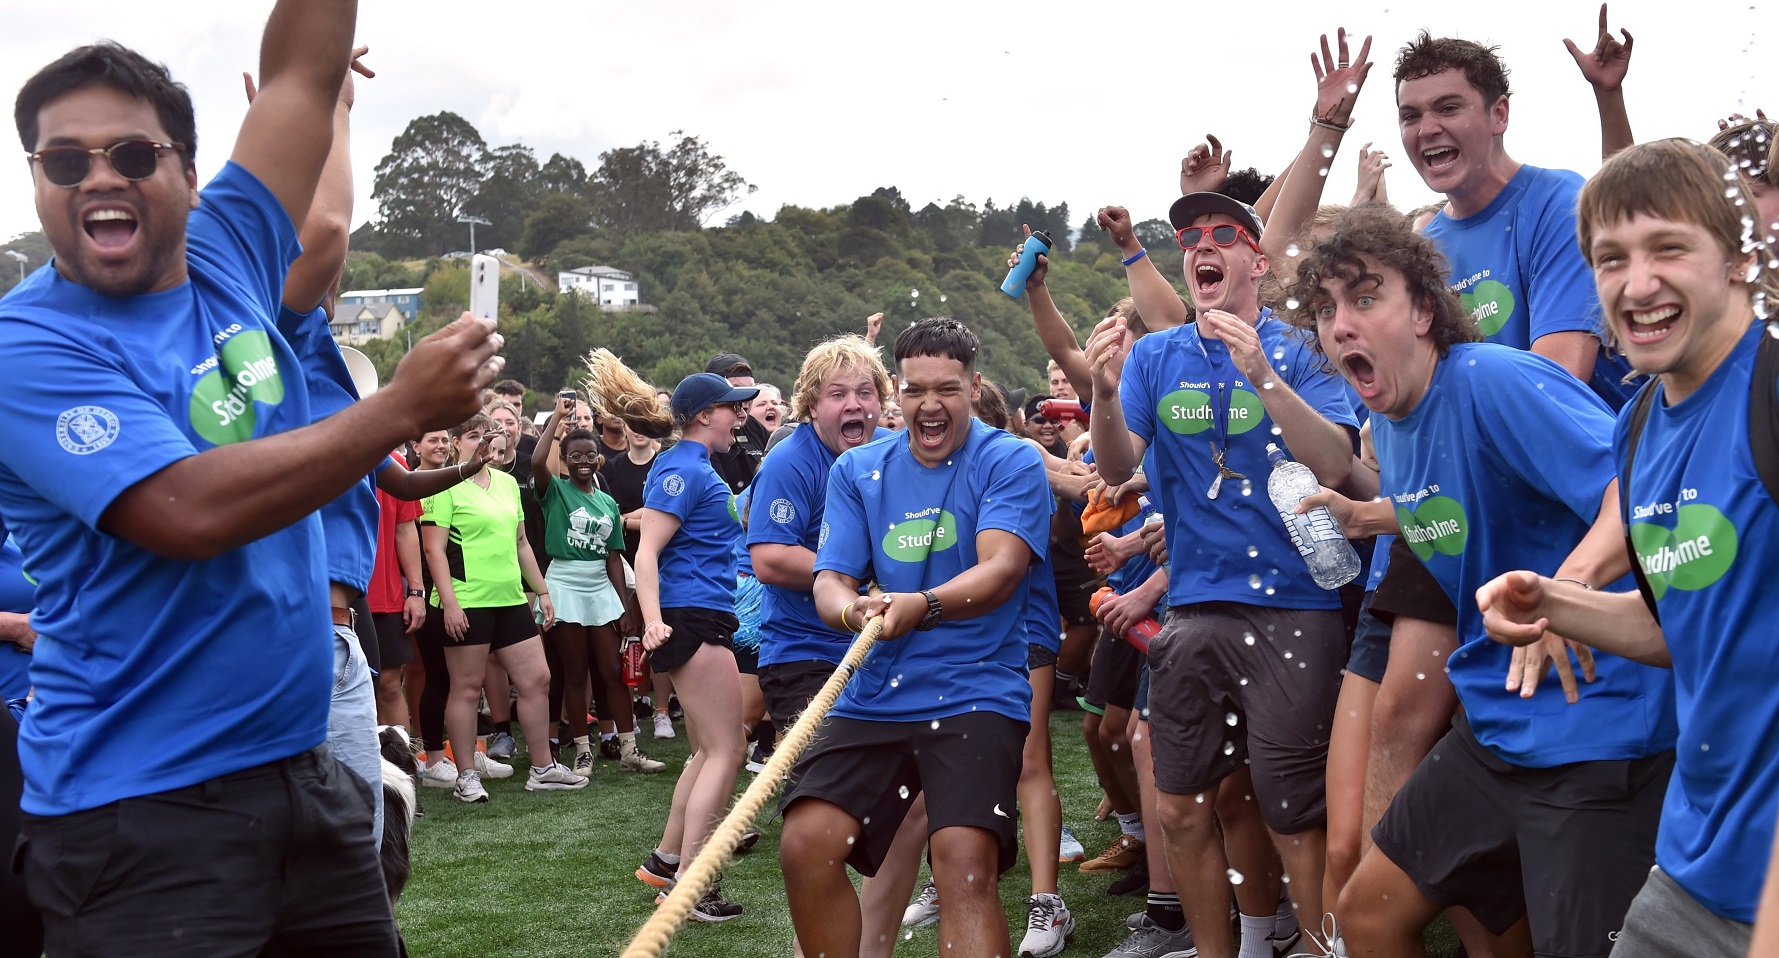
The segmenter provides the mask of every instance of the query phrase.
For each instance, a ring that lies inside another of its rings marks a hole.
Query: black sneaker
[[[599,746],[599,753],[602,758],[609,760],[618,760],[621,756],[621,748],[617,738],[601,738]]]
[[[1149,890],[1150,880],[1150,873],[1146,855],[1126,872],[1107,887],[1106,894],[1114,896],[1146,896]]]
[[[637,878],[647,884],[658,889],[665,889],[671,885],[677,872],[677,866],[669,864],[662,860],[656,850],[651,850],[649,855],[635,873]]]
[[[749,852],[755,847],[761,836],[759,830],[755,828],[749,828],[742,835],[735,849],[735,854],[745,854]]]
[[[670,695],[668,710],[669,717],[674,720],[680,720],[684,718],[684,713],[679,700],[676,694]]]
[[[690,916],[692,920],[704,922],[717,923],[728,921],[742,915],[744,910],[743,906],[726,900],[722,895],[721,886],[713,885],[693,908]]]
[[[651,716],[653,712],[653,707],[652,702],[649,697],[644,696],[633,699],[633,714],[637,720],[648,720]]]

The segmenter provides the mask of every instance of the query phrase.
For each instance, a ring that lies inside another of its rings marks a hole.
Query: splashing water
[[[901,799],[906,800],[909,798],[910,793],[907,786],[903,785],[898,788],[898,794]]]
[[[1244,642],[1249,646],[1255,645],[1256,637],[1250,632],[1244,634]]]
[[[1321,149],[1322,156],[1325,158],[1332,158],[1335,152],[1334,148],[1330,145],[1324,144]]]
[[[1226,713],[1225,719],[1226,724],[1233,727],[1239,722],[1238,717],[1234,712]]]
[[[1223,746],[1223,754],[1227,756],[1232,755],[1235,750],[1235,746],[1233,742],[1228,742],[1226,741]]]
[[[1249,576],[1249,584],[1252,589],[1257,589],[1261,588],[1262,582],[1258,574]],[[1252,644],[1253,637],[1250,634],[1247,638],[1249,644]]]
[[[1226,873],[1230,883],[1234,885],[1241,885],[1245,880],[1245,876],[1240,872],[1233,868],[1229,868]]]
[[[1251,558],[1258,557],[1258,551],[1257,547],[1253,545],[1249,545],[1247,548],[1247,555]]]

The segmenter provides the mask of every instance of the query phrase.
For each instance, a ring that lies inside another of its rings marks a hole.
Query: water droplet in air
[[[1235,713],[1231,712],[1225,715],[1226,724],[1233,727],[1238,723],[1238,717]]]
[[[1231,884],[1238,885],[1242,884],[1245,880],[1245,876],[1233,868],[1227,869],[1227,877]]]
[[[1295,257],[1301,254],[1301,249],[1295,242],[1287,244],[1286,253],[1288,257]]]
[[[1194,796],[1196,803],[1202,804],[1205,800],[1204,795],[1201,793]]]
[[[1709,743],[1701,743],[1700,747],[1701,751],[1706,751],[1707,753],[1710,749]]]
[[[911,289],[910,293],[910,297],[916,299],[919,297],[920,293],[919,289]]]
[[[1258,550],[1256,546],[1252,545],[1247,547],[1247,555],[1252,558],[1258,556]]]
[[[1325,158],[1330,158],[1334,155],[1335,149],[1330,145],[1324,144],[1321,149],[1322,156]]]
[[[1322,177],[1326,177],[1329,171],[1328,167],[1325,166],[1318,169],[1318,175]]]
[[[1241,486],[1241,494],[1244,496],[1251,496],[1253,491],[1252,482],[1244,477]]]
[[[1425,680],[1426,676],[1424,672],[1417,672],[1416,675],[1417,680]]]
[[[1229,742],[1225,741],[1223,748],[1223,754],[1232,756],[1235,750],[1235,746],[1233,742]]]
[[[1350,94],[1356,94],[1359,90],[1359,85],[1355,82],[1350,81],[1347,85],[1347,92]]]
[[[930,724],[930,728],[937,731],[940,727],[940,721],[934,719]]]
[[[848,836],[846,839],[846,844],[850,846],[854,845],[856,840],[855,836]]]
[[[907,786],[904,785],[899,787],[898,792],[899,797],[904,800],[908,799],[910,793]]]
[[[1252,632],[1246,632],[1243,637],[1245,644],[1251,646],[1255,645],[1256,638]]]
[[[1252,589],[1260,589],[1262,582],[1258,575],[1251,575],[1249,579],[1249,584]],[[1249,644],[1252,644],[1252,637],[1250,634],[1248,637]]]
[[[1287,660],[1294,658],[1294,653],[1290,651],[1286,651],[1283,655],[1283,658]]]

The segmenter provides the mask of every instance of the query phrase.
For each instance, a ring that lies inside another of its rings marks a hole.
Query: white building
[[[636,306],[641,302],[635,275],[629,272],[606,266],[589,266],[573,270],[560,271],[558,275],[558,286],[562,292],[576,292],[596,302],[603,307],[618,309],[628,309]]]

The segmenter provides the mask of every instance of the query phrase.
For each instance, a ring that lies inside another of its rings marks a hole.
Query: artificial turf
[[[634,878],[634,871],[653,846],[666,819],[675,778],[686,757],[685,737],[653,741],[645,727],[638,740],[652,757],[669,763],[667,772],[653,776],[619,771],[615,762],[598,760],[589,787],[573,792],[524,792],[525,753],[521,750],[513,778],[484,782],[492,801],[482,805],[460,805],[446,789],[421,788],[424,815],[415,821],[412,842],[413,874],[396,912],[409,952],[417,958],[616,956],[653,911],[653,890]],[[677,935],[667,954],[744,958],[791,955],[792,930],[777,858],[778,822],[762,815],[759,846],[726,867],[723,884],[726,897],[747,907],[745,915],[720,925],[690,924]],[[1055,771],[1066,821],[1092,856],[1118,837],[1116,819],[1100,823],[1091,817],[1101,795],[1081,739],[1081,712],[1063,712],[1051,717]],[[1060,872],[1060,891],[1078,923],[1064,956],[1100,958],[1125,938],[1124,917],[1143,906],[1141,897],[1109,897],[1104,891],[1116,875],[1083,874],[1065,863]],[[1023,856],[1001,881],[1001,893],[1015,949],[1023,933],[1029,875]],[[896,949],[897,958],[937,958],[936,926],[904,933]],[[1457,952],[1443,921],[1429,937],[1429,954],[1436,958]]]

